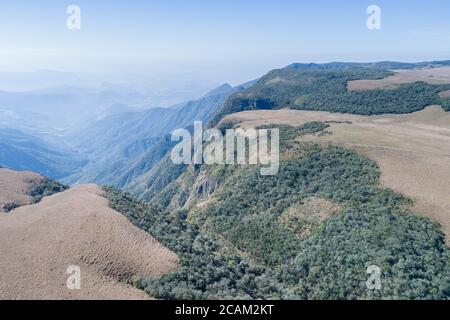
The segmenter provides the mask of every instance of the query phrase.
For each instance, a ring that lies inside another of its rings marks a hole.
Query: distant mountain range
[[[189,128],[195,120],[201,120],[206,125],[215,125],[227,114],[245,110],[288,108],[365,114],[402,113],[420,110],[436,101],[438,92],[447,89],[448,85],[434,85],[423,83],[406,84],[396,89],[384,92],[376,91],[346,92],[347,81],[359,79],[378,79],[392,74],[391,70],[450,65],[450,60],[415,63],[403,63],[399,62],[306,64],[294,63],[284,68],[271,71],[259,79],[234,87],[223,85],[209,92],[202,98],[175,105],[169,108],[156,108],[142,109],[135,106],[146,99],[138,92],[121,85],[104,83],[100,86],[92,88],[77,85],[76,78],[71,75],[47,72],[21,76],[51,78],[54,85],[49,88],[42,88],[29,92],[0,92],[0,126],[2,130],[2,164],[15,169],[29,169],[59,179],[69,184],[93,182],[121,187],[141,196],[150,194],[168,184],[159,178],[159,170],[170,171],[174,177],[179,172],[159,163],[172,146],[169,135],[175,128]],[[65,85],[57,85],[65,76],[68,80]],[[28,141],[27,148],[22,144]]]
[[[208,121],[221,106],[229,94],[237,90],[228,85],[223,85],[213,90],[200,99],[178,104],[170,108],[153,108],[143,109],[130,106],[144,100],[142,95],[125,87],[105,83],[99,87],[92,88],[86,87],[62,86],[36,90],[29,92],[0,92],[0,103],[1,165],[18,170],[31,170],[69,183],[94,182],[124,186],[132,179],[148,170],[162,157],[171,145],[166,136],[174,129],[191,126],[194,120]]]
[[[109,90],[103,90],[93,91],[86,89],[65,88],[65,91],[53,89],[46,91],[43,90],[34,92],[0,92],[0,126],[5,126],[22,129],[33,133],[34,134],[64,135],[83,126],[94,123],[98,119],[112,114],[130,111],[134,109],[127,106],[125,106],[141,98],[139,94],[132,92],[120,92]]]
[[[66,72],[46,70],[39,70],[41,71],[29,72],[0,72],[0,90],[20,92],[36,90],[59,86],[80,86],[83,82],[78,76],[70,72]]]
[[[147,172],[163,157],[172,144],[168,136],[174,129],[192,126],[195,119],[207,123],[215,114],[230,94],[237,90],[228,85],[222,85],[200,99],[189,101],[171,108],[155,108],[145,111],[124,113],[107,117],[82,131],[74,133],[70,138],[74,144],[74,148],[84,154],[89,155],[90,162],[77,173],[64,179],[68,184],[87,182],[94,182],[102,184],[110,184],[121,187],[126,187],[130,181]]]

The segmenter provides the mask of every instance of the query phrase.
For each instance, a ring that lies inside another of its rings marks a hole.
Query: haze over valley
[[[116,298],[201,299],[230,297],[237,298],[321,299],[386,298],[448,299],[450,208],[445,191],[450,187],[448,154],[450,125],[448,92],[450,88],[449,60],[413,64],[396,62],[366,63],[292,64],[284,68],[270,71],[256,80],[234,87],[224,84],[197,98],[168,107],[137,107],[145,96],[125,87],[41,89],[37,92],[1,93],[5,117],[1,125],[0,160],[0,175],[2,215],[0,222],[4,243],[14,241],[21,254],[40,247],[39,279],[26,289],[15,273],[27,265],[17,265],[17,254],[4,247],[0,290],[3,298]],[[173,164],[169,156],[175,143],[169,134],[182,127],[192,131],[193,121],[202,121],[205,127],[228,128],[276,128],[280,129],[281,159],[279,173],[271,177],[255,176],[255,166]],[[52,271],[74,262],[88,272],[91,286],[77,296],[65,291],[63,282],[51,283]],[[390,276],[383,280],[384,291],[369,293],[362,285],[368,260],[390,270]],[[349,270],[344,278],[311,269],[333,262],[336,274]],[[420,283],[406,280],[426,262],[434,267],[420,276]],[[56,241],[62,243],[52,251],[62,250],[57,262],[43,250]],[[75,251],[64,249],[65,240],[80,243]],[[350,254],[356,255],[352,262],[337,263]],[[217,278],[207,275],[218,270],[227,271]],[[245,284],[247,277],[254,278],[251,290]],[[94,235],[101,228],[113,231],[100,232],[106,239]],[[351,291],[335,291],[331,288],[350,287]],[[143,254],[151,258],[148,262],[140,261]],[[158,257],[159,265],[152,264],[152,257]],[[50,285],[42,288],[40,280]]]
[[[78,0],[72,4],[47,0],[29,1],[0,2],[0,182],[0,300],[145,300],[149,308],[126,308],[146,312],[146,317],[163,312],[162,318],[220,317],[257,315],[271,307],[269,318],[285,312],[293,314],[311,305],[316,315],[334,308],[306,303],[280,304],[280,300],[450,300],[450,56],[450,3],[444,0],[403,2],[382,0],[369,4],[354,0],[341,2],[322,0],[312,2],[288,0],[228,1],[96,1]]]

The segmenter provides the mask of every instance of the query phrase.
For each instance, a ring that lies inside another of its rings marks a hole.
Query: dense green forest
[[[190,167],[177,179],[168,184],[163,191],[153,197],[151,202],[139,202],[130,195],[113,188],[105,188],[112,207],[127,216],[134,224],[150,233],[179,256],[182,263],[177,272],[158,278],[141,279],[135,284],[156,298],[169,299],[240,299],[244,298],[311,299],[364,299],[369,298],[446,299],[450,298],[450,253],[438,224],[409,212],[410,200],[379,185],[379,170],[374,162],[356,152],[337,147],[323,147],[291,140],[303,133],[317,132],[326,128],[326,123],[311,123],[298,128],[283,127],[282,142],[290,152],[295,151],[297,155],[281,162],[279,173],[274,176],[260,176],[258,167],[202,166]],[[309,199],[321,199],[334,204],[339,208],[337,213],[321,218],[307,210],[300,215],[289,214],[308,203]],[[377,292],[366,289],[367,269],[369,265],[378,265],[382,271],[382,289]]]
[[[226,115],[245,110],[290,108],[295,109],[325,111],[366,115],[371,115],[391,113],[395,114],[408,113],[421,110],[425,107],[439,102],[439,92],[450,89],[450,85],[433,85],[423,82],[418,82],[400,85],[395,88],[387,90],[376,89],[378,90],[347,91],[347,81],[362,79],[381,79],[393,73],[380,67],[384,65],[372,67],[357,64],[353,65],[344,64],[345,68],[338,65],[327,68],[316,65],[299,67],[294,65],[281,69],[271,71],[260,79],[256,84],[244,91],[232,95],[228,99],[211,124],[216,124]]]

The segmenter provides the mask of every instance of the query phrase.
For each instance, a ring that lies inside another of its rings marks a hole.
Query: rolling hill
[[[33,203],[33,198],[29,192],[34,185],[41,183],[44,179],[43,177],[32,172],[19,172],[3,168],[0,168],[0,212],[9,212],[14,209],[21,206],[28,205]]]
[[[0,199],[17,202],[19,198],[22,206],[14,209],[7,214],[0,212],[0,254],[2,258],[0,262],[0,299],[149,299],[148,295],[130,285],[133,280],[143,276],[158,276],[176,270],[178,262],[176,255],[157,242],[154,238],[133,226],[126,218],[110,208],[102,190],[96,185],[84,185],[45,197],[39,203],[31,204],[25,183],[46,180],[41,176],[29,173],[17,173],[0,168]],[[81,271],[81,290],[71,290],[65,285],[70,274],[66,273],[67,267],[77,265]]]

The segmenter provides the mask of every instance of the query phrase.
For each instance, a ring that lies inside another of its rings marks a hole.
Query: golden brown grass
[[[433,68],[409,69],[393,70],[395,74],[379,80],[359,80],[349,81],[346,88],[350,91],[357,90],[388,89],[394,88],[400,85],[420,81],[426,82],[432,84],[446,84],[450,83],[450,67],[437,67]]]
[[[308,236],[313,230],[319,226],[321,222],[338,212],[342,208],[337,204],[326,199],[314,197],[310,197],[300,202],[294,203],[287,209],[283,212],[279,218],[279,223],[283,225],[295,233],[301,236]]]
[[[0,215],[0,299],[148,299],[147,294],[133,287],[130,283],[133,279],[143,276],[159,276],[173,271],[177,266],[178,260],[175,254],[157,242],[153,237],[131,224],[124,216],[110,208],[107,199],[103,197],[103,191],[96,185],[84,185],[44,198],[40,203],[17,208],[8,215]],[[69,265],[78,265],[81,269],[81,290],[69,290],[66,286],[67,277],[66,270]]]

